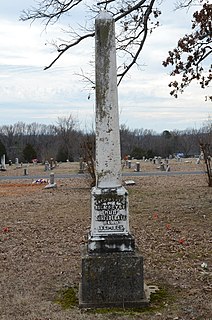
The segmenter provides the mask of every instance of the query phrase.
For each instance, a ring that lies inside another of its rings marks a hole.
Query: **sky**
[[[69,23],[76,20],[81,16],[79,11],[46,29],[44,25],[40,22],[33,23],[20,21],[20,16],[22,11],[36,5],[35,0],[0,0],[0,126],[13,124],[19,122],[30,123],[35,122],[43,124],[57,124],[58,118],[71,116],[79,123],[81,130],[88,130],[94,126],[95,118],[95,96],[78,75],[82,72],[91,72],[90,63],[94,56],[94,39],[73,49],[62,56],[58,62],[49,69],[44,71],[44,67],[56,57],[56,53],[48,43],[62,36],[61,30]],[[124,80],[118,88],[120,123],[131,129],[149,129],[161,134],[165,130],[176,130],[199,129],[211,117],[212,103],[205,99],[206,95],[211,95],[211,86],[204,90],[200,89],[197,83],[192,84],[176,99],[170,96],[168,84],[172,79],[169,75],[171,69],[162,67],[162,61],[166,59],[168,51],[176,47],[177,40],[186,33],[190,33],[190,23],[192,11],[174,11],[174,1],[163,0],[160,25],[148,38],[140,59],[141,67],[134,66],[129,75]]]

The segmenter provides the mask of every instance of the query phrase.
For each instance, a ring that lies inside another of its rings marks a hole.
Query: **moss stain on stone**
[[[111,174],[112,172],[109,170],[105,170],[107,171],[103,171],[99,173],[97,173],[97,176],[98,180],[99,180],[104,177]]]
[[[70,288],[62,289],[58,292],[58,294],[56,298],[55,298],[54,302],[60,305],[64,309],[70,309],[75,307],[78,306],[77,289],[76,287],[68,287]]]
[[[178,292],[174,292],[169,288],[165,286],[161,286],[157,292],[151,294],[150,300],[150,304],[148,307],[138,308],[124,308],[105,308],[87,309],[86,312],[94,314],[104,314],[117,315],[138,316],[143,313],[153,313],[161,311],[168,305],[172,304],[177,298]],[[78,306],[78,287],[68,287],[70,288],[63,289],[59,291],[57,296],[54,302],[60,305],[64,309],[71,309]]]
[[[96,46],[100,49],[98,53],[99,59],[103,59],[104,63],[103,65],[103,69],[100,74],[98,69],[97,72],[97,78],[101,81],[96,81],[96,100],[98,103],[98,111],[100,119],[100,120],[106,117],[107,113],[105,109],[105,105],[107,93],[109,88],[109,76],[110,60],[108,56],[107,52],[110,48],[110,37],[111,21],[101,22],[103,21],[101,21],[98,26],[97,31],[97,35],[99,42],[98,46]],[[104,77],[104,82],[103,80]]]

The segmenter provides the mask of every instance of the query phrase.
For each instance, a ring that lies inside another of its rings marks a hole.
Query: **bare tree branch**
[[[118,85],[132,67],[137,64],[147,37],[159,24],[158,18],[161,13],[159,9],[153,6],[160,3],[156,0],[109,0],[89,1],[89,7],[86,0],[39,0],[37,8],[33,7],[23,12],[21,19],[23,21],[31,20],[33,22],[38,19],[43,20],[46,26],[55,23],[64,15],[70,14],[77,7],[82,6],[82,11],[90,12],[92,21],[94,21],[94,16],[99,12],[100,8],[105,8],[113,15],[116,25],[117,51],[123,53],[124,55],[118,68]],[[178,92],[183,92],[185,87],[189,85],[194,79],[198,80],[202,88],[206,88],[212,79],[211,72],[212,66],[209,66],[208,74],[206,75],[205,61],[211,54],[212,32],[211,28],[212,14],[212,6],[208,0],[176,0],[176,9],[183,8],[189,8],[194,5],[201,5],[202,10],[194,13],[191,29],[194,31],[190,35],[186,35],[178,41],[178,46],[173,51],[169,51],[169,55],[163,63],[164,66],[172,65],[174,68],[171,73],[172,76],[182,74],[182,80],[179,84],[176,80],[169,83],[172,88],[171,94],[177,97]],[[57,51],[57,56],[44,70],[48,69],[67,51],[87,39],[95,36],[94,28],[82,27],[80,35],[75,27],[72,32],[65,32],[69,36],[69,40],[60,40],[60,44],[53,43]],[[85,80],[88,80],[85,75],[83,74]]]
[[[139,33],[138,38],[143,32],[143,37],[135,54],[132,55],[132,59],[131,63],[127,66],[123,72],[116,75],[120,78],[119,79],[118,83],[119,85],[123,78],[130,69],[137,61],[140,53],[143,48],[148,32],[148,23],[149,15],[151,14],[153,5],[155,1],[153,0],[152,0],[144,15],[143,28],[141,32]],[[134,41],[136,38],[138,37],[134,37]],[[143,3],[145,1],[141,1],[140,4],[141,2]]]
[[[119,34],[117,36],[117,51],[121,51],[124,52],[124,60],[118,68],[120,71],[118,75],[119,78],[118,83],[120,83],[123,78],[133,65],[138,64],[138,59],[145,42],[147,36],[159,23],[154,21],[160,14],[160,12],[157,8],[153,9],[153,7],[157,0],[134,0],[136,1],[126,0],[119,1],[111,0],[103,0],[98,2],[97,5],[94,0],[92,5],[89,7],[84,0],[39,0],[37,8],[32,8],[23,12],[21,19],[23,21],[31,20],[33,22],[38,19],[42,19],[47,26],[56,22],[65,14],[69,14],[77,5],[84,5],[92,15],[92,18],[98,11],[99,13],[100,6],[104,6],[113,16],[117,27],[116,29]],[[82,35],[76,33],[76,28],[73,28],[74,32],[66,32],[67,35],[70,36],[69,40],[60,40],[61,44],[53,44],[56,48],[58,54],[54,60],[47,66],[43,69],[45,70],[49,69],[65,52],[87,39],[95,36],[95,32],[84,27]]]
[[[59,53],[57,57],[47,66],[43,69],[45,70],[49,69],[66,51],[72,47],[76,46],[78,44],[85,39],[90,37],[94,37],[95,35],[95,33],[89,33],[91,34],[87,34],[83,36],[82,36],[79,38],[74,42],[68,45],[67,46],[66,44],[64,49],[60,49],[58,48],[57,50]]]
[[[38,2],[38,8],[32,7],[31,9],[25,10],[23,12],[20,18],[23,21],[31,20],[34,21],[38,19],[43,19],[41,20],[47,21],[46,24],[47,26],[51,21],[51,23],[55,23],[62,15],[68,13],[76,6],[80,4],[83,0],[72,0],[60,2],[59,0],[44,0],[46,1],[42,1]]]

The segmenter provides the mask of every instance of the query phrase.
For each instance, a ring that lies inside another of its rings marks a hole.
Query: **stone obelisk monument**
[[[92,223],[88,247],[90,252],[130,251],[134,250],[134,240],[129,232],[128,199],[128,195],[126,189],[122,187],[121,166],[120,138],[119,131],[119,116],[118,103],[117,80],[116,55],[115,34],[115,24],[110,14],[102,10],[96,19],[96,43],[95,47],[96,93],[96,186],[92,192]]]
[[[96,185],[92,190],[91,213],[92,211],[91,224],[91,228],[88,236],[88,240],[82,251],[82,277],[80,285],[79,305],[86,308],[113,307],[140,307],[146,305],[148,302],[145,296],[143,276],[143,257],[138,254],[135,249],[135,241],[129,230],[128,194],[126,189],[122,186],[121,165],[120,139],[119,134],[119,118],[117,84],[115,32],[115,22],[111,15],[105,11],[101,11],[97,17],[95,23],[95,57],[96,79]]]

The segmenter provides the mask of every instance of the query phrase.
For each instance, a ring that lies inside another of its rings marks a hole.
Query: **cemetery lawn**
[[[32,184],[31,180],[23,176],[16,180],[0,180],[0,320],[63,320],[82,319],[91,320],[96,319],[107,320],[111,319],[122,320],[132,319],[153,320],[212,320],[211,282],[212,268],[211,248],[212,194],[212,188],[208,188],[204,174],[192,175],[147,176],[133,177],[136,185],[128,186],[129,198],[130,228],[135,237],[137,246],[144,259],[144,268],[145,282],[150,285],[156,285],[161,289],[147,310],[102,310],[98,312],[89,310],[80,310],[77,306],[77,302],[73,294],[78,292],[78,284],[80,280],[81,262],[80,245],[85,242],[87,233],[90,227],[90,179],[82,174],[79,178],[56,178],[57,189],[44,189],[44,184]],[[175,163],[171,164],[172,171],[200,171],[193,160],[189,163]],[[59,166],[54,173],[77,172],[79,164],[66,164]],[[8,168],[7,172],[0,172],[0,176],[7,175],[19,175],[22,169]],[[42,166],[29,167],[29,171],[40,174],[40,179],[44,173]],[[155,167],[143,163],[140,168],[145,171],[158,171]],[[133,179],[124,175],[124,180]],[[70,301],[74,302],[70,309]]]

